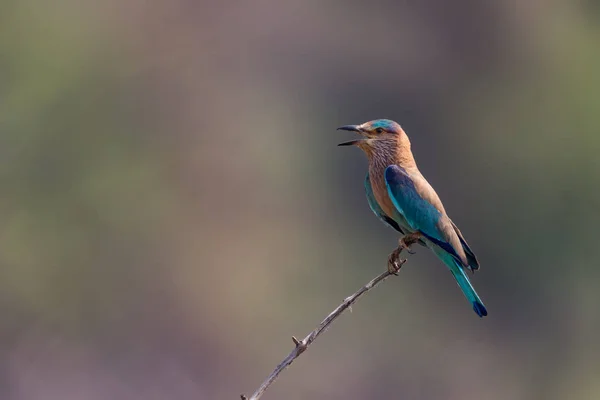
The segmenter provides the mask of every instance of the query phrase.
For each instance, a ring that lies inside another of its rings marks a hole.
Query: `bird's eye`
[[[378,128],[374,131],[376,131],[376,133],[380,134],[384,132],[383,128]]]

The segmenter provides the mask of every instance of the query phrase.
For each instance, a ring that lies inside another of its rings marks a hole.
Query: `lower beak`
[[[358,140],[354,140],[346,142],[344,142],[337,145],[339,146],[351,146],[356,145],[363,140],[360,139]]]

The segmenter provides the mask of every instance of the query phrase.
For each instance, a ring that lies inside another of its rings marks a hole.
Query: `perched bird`
[[[399,268],[397,261],[398,250],[404,248],[410,250],[410,244],[418,243],[427,247],[447,266],[475,312],[481,317],[487,316],[487,310],[466,275],[466,270],[473,272],[479,268],[478,260],[458,228],[448,216],[436,192],[419,171],[412,153],[409,138],[399,124],[391,120],[379,119],[356,125],[341,126],[338,130],[357,132],[363,138],[339,144],[339,146],[356,146],[366,153],[370,165],[365,180],[366,195],[371,209],[382,221],[402,234],[397,252],[391,254],[388,263],[388,269],[394,274]]]

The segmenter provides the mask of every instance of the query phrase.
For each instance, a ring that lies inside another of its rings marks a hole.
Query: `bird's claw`
[[[402,251],[406,251],[410,254],[415,254],[415,252],[411,251],[410,247],[420,239],[421,235],[418,233],[414,233],[403,236],[399,241],[399,246],[389,255],[388,260],[388,273],[396,275],[402,266],[407,260],[399,258]]]
[[[407,260],[405,259],[400,259],[399,256],[402,250],[400,247],[396,249],[389,255],[388,260],[388,271],[390,274],[397,275],[402,266]]]
[[[406,235],[399,239],[399,248],[401,248],[405,250],[410,254],[416,254],[416,252],[412,251],[411,248],[412,245],[418,242],[421,236],[419,233],[412,233]]]

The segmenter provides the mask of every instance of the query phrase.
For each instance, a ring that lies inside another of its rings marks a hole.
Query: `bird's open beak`
[[[342,130],[355,132],[361,134],[362,132],[359,126],[357,125],[345,125],[338,128],[336,129],[338,130]],[[358,140],[354,140],[338,144],[338,146],[351,146],[356,145],[363,141],[364,141],[364,139],[360,139]]]

